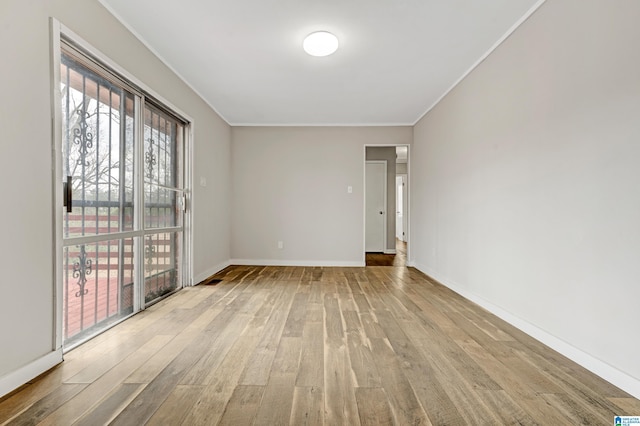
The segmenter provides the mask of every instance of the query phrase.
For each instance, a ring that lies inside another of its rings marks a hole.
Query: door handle
[[[66,208],[66,213],[72,213],[72,179],[71,175],[66,177],[66,182],[63,182],[63,204]]]

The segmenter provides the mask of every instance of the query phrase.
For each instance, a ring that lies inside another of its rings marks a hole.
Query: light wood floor
[[[379,424],[490,425],[513,424],[568,425],[572,424],[611,425],[615,415],[640,415],[640,402],[428,278],[414,269],[387,267],[345,268],[231,267],[220,273],[220,284],[185,289],[65,355],[66,362],[0,401],[0,424],[91,425],[186,425]]]

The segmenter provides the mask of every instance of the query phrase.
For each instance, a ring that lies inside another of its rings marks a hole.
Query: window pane
[[[65,247],[63,251],[63,271],[64,289],[63,293],[64,313],[63,326],[66,345],[72,344],[101,329],[113,322],[133,312],[133,239],[105,241],[91,244]]]
[[[72,209],[70,213],[64,210],[64,238],[133,230],[133,188],[134,114],[134,96],[104,79],[63,53],[61,59],[61,85],[63,144],[63,176],[71,176]]]
[[[153,185],[145,185],[145,229],[156,228],[181,226],[180,220],[181,216],[178,192],[174,190],[163,188]]]
[[[145,302],[148,303],[178,288],[180,281],[179,261],[178,263],[181,246],[182,232],[173,232],[150,235],[145,237],[144,247],[145,257],[144,261],[145,275]]]
[[[154,107],[146,104],[144,114],[145,119],[144,126],[144,178],[146,183],[173,188],[182,188],[182,162],[183,150],[182,146],[184,127],[181,123],[169,115]]]

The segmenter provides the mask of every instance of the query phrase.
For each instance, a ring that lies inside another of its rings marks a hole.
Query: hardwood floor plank
[[[324,424],[324,397],[322,388],[313,386],[307,387],[300,387],[296,386],[294,390],[293,400],[289,424],[299,426],[307,425],[311,426]]]
[[[386,394],[382,388],[356,388],[356,398],[361,426],[379,426],[394,425],[393,415],[390,408]]]
[[[264,386],[245,386],[241,385],[236,387],[217,426],[225,426],[248,425],[252,424],[261,401],[264,391]]]
[[[273,308],[263,331],[263,335],[255,349],[250,360],[242,374],[239,384],[248,385],[258,385],[265,386],[268,381],[269,373],[282,333],[293,299],[294,293],[282,292]]]
[[[344,273],[344,275],[347,281],[351,294],[356,295],[362,295],[362,290],[360,287],[354,272],[350,272],[348,271]]]
[[[369,304],[365,295],[360,293],[361,294],[353,294],[354,302],[356,303],[357,307],[357,311],[361,314],[370,312],[371,307]]]
[[[215,338],[210,341],[211,345],[209,350],[189,369],[180,381],[181,385],[203,385],[208,384],[207,380],[210,372],[218,367],[235,341],[251,320],[252,316],[244,314],[233,314],[233,319],[225,326],[221,326],[220,332]]]
[[[283,337],[301,337],[306,315],[308,295],[307,293],[296,293],[283,330]]]
[[[307,321],[303,330],[301,355],[295,385],[299,387],[309,387],[322,388],[324,384],[324,341],[319,337],[323,335],[324,326],[322,322]]]
[[[156,426],[177,425],[182,423],[188,414],[198,397],[202,393],[203,385],[177,385],[162,404],[152,415],[146,425],[151,426]]]
[[[324,311],[322,303],[313,303],[309,302],[307,305],[305,323],[322,323],[323,319]]]
[[[536,389],[540,389],[540,381],[541,373],[537,371],[523,370],[519,369],[521,363],[512,361],[515,355],[499,359],[488,353],[475,341],[456,342],[484,369],[488,372],[495,381],[517,401],[519,405],[540,423],[545,424],[567,424],[570,420],[554,407],[540,397]],[[548,388],[547,384],[541,388]]]
[[[130,403],[144,387],[144,385],[138,384],[131,384],[123,383],[116,388],[92,409],[77,421],[73,426],[85,426],[106,425]]]
[[[30,406],[48,395],[49,393],[54,392],[62,385],[63,367],[63,363],[55,367],[48,372],[23,386],[14,393],[8,395],[2,398],[0,405],[0,424],[4,424],[5,421],[14,417],[26,409]]]
[[[503,390],[479,390],[476,391],[480,396],[483,401],[489,408],[499,419],[500,424],[508,424],[531,425],[537,424],[532,417],[527,413]]]
[[[36,402],[27,409],[6,423],[11,426],[28,425],[33,425],[37,424],[70,400],[87,386],[86,384],[64,384],[54,391]]]
[[[324,298],[324,302],[325,316],[324,314],[326,343],[330,349],[333,347],[340,347],[344,346],[344,333],[342,321],[341,311],[340,311],[337,298],[332,294],[325,294]]]
[[[299,367],[302,342],[302,337],[283,337],[280,339],[280,343],[274,359],[270,373],[270,377],[281,376],[293,376],[294,380]]]
[[[163,351],[157,353],[125,379],[123,383],[148,384],[153,380],[183,351],[185,347],[189,346],[197,337],[202,336],[202,332],[197,330],[191,330],[177,336],[170,342],[166,346]]]
[[[375,359],[376,364],[380,373],[382,383],[387,395],[395,423],[399,425],[429,425],[431,423],[427,415],[418,401],[408,380],[404,375],[398,359],[391,346],[386,340],[380,339],[372,339],[372,349]]]
[[[202,333],[198,336],[175,357],[145,388],[112,422],[113,425],[144,424],[163,403],[179,382],[184,375],[207,351],[209,347],[209,342]]]
[[[424,404],[425,410],[430,410],[429,415],[436,419],[452,416],[464,418],[464,424],[490,424],[490,421],[497,422],[498,420],[481,400],[468,379],[449,359],[445,353],[440,353],[438,345],[433,342],[431,338],[426,338],[417,330],[406,329],[414,335],[411,339],[425,362],[421,367],[432,367],[425,374],[429,376],[433,375],[435,381],[430,383],[429,389],[424,389],[418,384],[414,385],[417,390],[425,393],[419,395]],[[439,400],[444,401],[444,406],[436,406]],[[447,408],[452,403],[455,409]],[[435,408],[431,404],[436,404]]]
[[[357,311],[358,309],[355,303],[353,296],[350,292],[338,292],[338,296],[339,306],[342,311]],[[344,289],[347,290],[347,288],[343,286]]]
[[[344,311],[343,315],[345,319],[346,329],[346,338],[349,357],[351,370],[357,387],[381,387],[381,382],[377,367],[374,361],[374,357],[368,344],[368,340],[362,331],[362,327],[357,312],[353,311]]]
[[[359,425],[359,420],[354,388],[355,384],[352,380],[350,362],[345,342],[342,318],[337,299],[335,294],[325,294],[324,299],[325,318],[324,327],[324,377],[325,403],[325,421],[329,424],[342,424]]]
[[[48,416],[42,423],[44,425],[48,424],[52,425],[71,424],[76,421],[93,407],[114,389],[120,385],[125,379],[128,376],[153,355],[162,349],[173,336],[169,336],[159,335],[154,337],[147,342],[139,349],[110,370],[87,386],[73,398],[64,404]]]
[[[532,362],[540,368],[546,375],[557,382],[564,391],[574,399],[595,410],[596,412],[601,413],[606,417],[614,417],[618,408],[610,401],[606,398],[604,398],[593,388],[586,383],[579,381],[571,372],[567,373],[564,369],[555,366],[545,359],[535,354],[530,353],[518,352],[519,356],[531,363]],[[572,370],[582,369],[582,367],[576,365]]]
[[[308,299],[308,303],[312,303],[323,304],[323,283],[316,281],[311,281],[310,284],[310,290]]]
[[[393,348],[401,362],[400,364],[417,398],[433,424],[464,424],[463,418],[455,405],[446,392],[429,359],[423,356],[417,345],[405,338],[396,335],[391,343]],[[410,325],[404,324],[404,329],[409,329]]]
[[[431,333],[428,338],[433,339],[433,343],[437,344],[442,351],[447,360],[457,371],[462,372],[463,376],[468,378],[470,383],[475,387],[488,390],[501,390],[501,387],[461,348],[451,339],[447,336],[441,333]],[[455,317],[458,322],[460,317],[453,313],[448,313],[448,316]],[[475,340],[477,333],[469,337]]]
[[[379,338],[385,338],[386,336],[378,321],[376,315],[371,313],[366,312],[360,314],[360,319],[363,326],[363,330],[365,335],[370,339]]]
[[[603,424],[611,424],[614,417],[614,415],[606,416],[602,413],[597,413],[591,410],[591,408],[577,401],[566,394],[543,394],[542,397],[552,406],[560,411],[575,424],[590,425]]]
[[[640,415],[640,400],[631,397],[623,398],[606,398],[620,408],[616,415],[636,416]]]
[[[351,378],[351,370],[346,348],[343,344],[342,346],[334,346],[325,350],[324,370],[325,408],[325,423],[332,425],[337,424],[358,425],[359,421],[357,405],[355,398],[355,384]]]
[[[525,341],[509,342],[505,343],[514,348],[531,364],[536,365],[540,363],[546,372],[550,367],[554,372],[553,376],[562,383],[568,383],[572,388],[576,386],[594,395],[601,394],[611,397],[619,397],[621,398],[630,397],[630,395],[603,379],[591,373],[583,367],[577,364],[555,351],[551,350],[539,342],[527,337],[523,339]]]
[[[215,424],[223,414],[226,406],[239,382],[240,377],[247,365],[251,355],[255,349],[260,337],[263,333],[268,317],[256,316],[246,328],[242,335],[237,339],[218,368],[210,372],[206,380],[208,384],[194,402],[193,407],[182,424],[186,425]]]
[[[257,426],[260,425],[268,426],[275,425],[287,425],[291,415],[293,401],[295,376],[289,373],[287,374],[277,374],[270,377],[268,384],[265,386],[262,400],[254,419],[253,424]]]
[[[302,337],[282,337],[270,372],[269,380],[265,388],[261,403],[255,417],[254,422],[255,425],[267,425],[286,424],[289,420],[291,413],[296,375],[298,368],[302,342]]]

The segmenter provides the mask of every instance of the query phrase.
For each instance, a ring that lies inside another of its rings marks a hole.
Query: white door
[[[385,248],[386,220],[386,183],[387,179],[386,172],[387,166],[385,161],[366,161],[365,178],[365,252],[384,252]]]
[[[403,213],[402,222],[402,236],[401,240],[404,242],[408,242],[408,217],[409,213],[408,200],[408,175],[403,173],[402,178],[403,179],[402,186],[402,209]]]
[[[403,242],[407,242],[407,213],[408,209],[407,188],[407,174],[396,175],[396,215],[397,213],[396,222],[396,237]]]
[[[399,240],[404,241],[403,234],[403,178],[401,175],[397,175],[396,178],[396,238]]]

